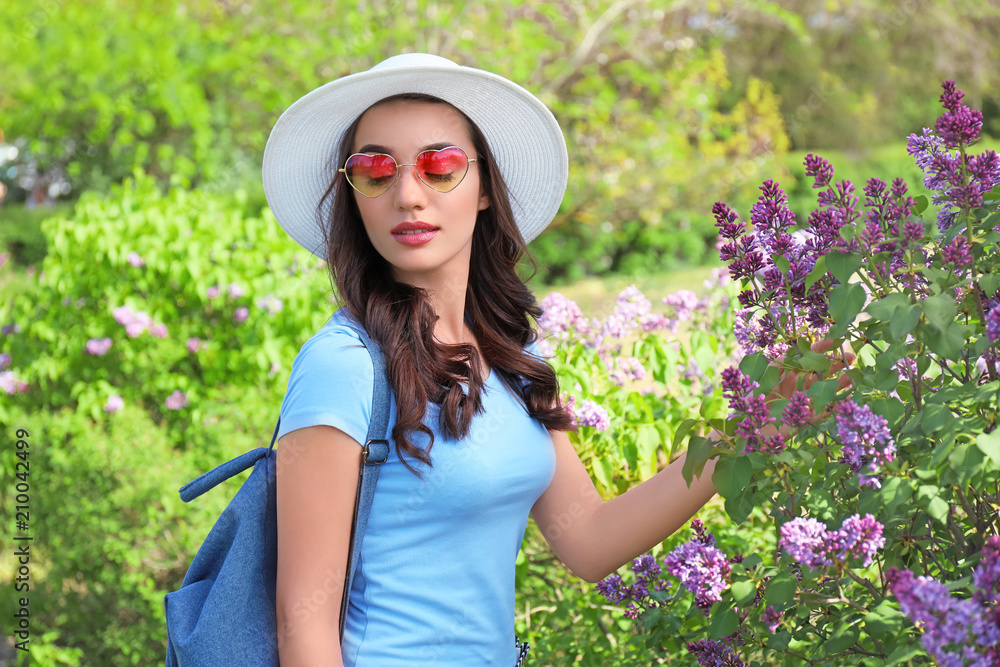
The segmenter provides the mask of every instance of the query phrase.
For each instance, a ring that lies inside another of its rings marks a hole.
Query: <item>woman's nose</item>
[[[417,174],[415,165],[401,165],[397,181],[393,187],[396,206],[401,209],[421,208],[425,205],[428,187],[421,182]]]

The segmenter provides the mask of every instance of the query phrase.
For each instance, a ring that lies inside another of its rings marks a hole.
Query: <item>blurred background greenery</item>
[[[0,129],[7,135],[0,153],[0,179],[9,190],[0,211],[0,238],[20,265],[35,264],[45,252],[37,223],[49,203],[71,203],[85,190],[105,191],[140,166],[167,187],[197,188],[223,194],[244,188],[251,208],[264,206],[259,174],[262,150],[273,122],[289,104],[312,88],[406,50],[435,52],[467,65],[490,69],[525,85],[552,108],[567,136],[572,164],[568,193],[550,231],[531,245],[542,264],[541,282],[567,282],[594,275],[646,273],[711,261],[714,231],[709,213],[714,200],[751,203],[763,179],[781,176],[793,199],[810,196],[798,166],[805,151],[823,151],[852,176],[870,160],[912,180],[916,176],[900,141],[935,117],[939,81],[953,77],[986,116],[986,133],[999,134],[1000,8],[977,0],[787,0],[782,2],[715,0],[632,0],[452,2],[429,0],[372,0],[365,2],[256,1],[44,0],[34,3],[3,3],[0,41],[7,47],[0,93]]]
[[[689,0],[628,0],[449,2],[426,0],[255,0],[41,0],[0,4],[0,40],[4,66],[0,84],[0,264],[0,350],[29,389],[0,399],[0,424],[31,427],[35,531],[32,599],[35,664],[146,665],[163,661],[162,593],[177,587],[197,546],[234,487],[183,506],[175,489],[201,472],[258,444],[271,432],[295,350],[328,318],[329,286],[315,260],[282,233],[266,208],[258,172],[266,136],[282,110],[310,89],[403,51],[429,51],[518,80],[552,108],[568,140],[571,162],[569,189],[553,226],[529,247],[542,265],[533,282],[539,296],[557,288],[580,301],[588,315],[607,313],[621,287],[634,282],[652,298],[683,288],[698,289],[716,260],[711,204],[725,199],[746,217],[764,178],[780,179],[801,214],[814,197],[800,163],[810,150],[832,159],[839,178],[903,177],[916,186],[921,177],[905,152],[905,136],[934,122],[941,80],[953,77],[985,117],[985,133],[1000,137],[1000,7],[980,0]],[[651,659],[621,638],[626,625],[603,609],[598,594],[562,569],[532,528],[519,567],[519,627],[533,642],[533,664],[635,665]],[[122,304],[147,310],[171,335],[126,338],[111,312]],[[0,615],[13,613],[10,554],[0,555]],[[103,357],[85,353],[87,340],[115,336],[113,350]],[[164,409],[164,398],[176,389],[191,400],[186,410]],[[245,296],[207,297],[207,287],[245,286]],[[0,461],[4,494],[14,484],[13,456]],[[260,297],[281,298],[287,306],[280,315],[253,303]],[[113,415],[102,409],[111,393],[121,395],[126,407]],[[5,543],[14,523],[6,501],[0,512]],[[238,305],[249,308],[248,320],[232,319]],[[203,341],[194,353],[184,343],[193,337]],[[130,251],[142,257],[142,267],[125,259]]]

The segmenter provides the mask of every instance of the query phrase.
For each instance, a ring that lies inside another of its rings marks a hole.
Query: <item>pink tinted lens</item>
[[[363,154],[355,154],[349,159],[345,168],[346,174],[351,184],[366,196],[376,196],[387,190],[391,185],[397,173],[397,165],[392,157],[384,154],[367,155]]]
[[[437,190],[445,192],[455,188],[463,179],[468,169],[469,164],[467,156],[462,150],[456,147],[452,147],[441,150],[426,151],[418,155],[416,162],[416,168],[422,180],[431,187]]]

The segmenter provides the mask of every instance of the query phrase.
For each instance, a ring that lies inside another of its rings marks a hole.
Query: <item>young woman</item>
[[[342,306],[303,347],[294,362],[282,408],[277,459],[278,560],[277,603],[281,662],[284,667],[342,665],[365,667],[515,665],[521,655],[514,642],[514,566],[529,512],[558,556],[577,576],[594,583],[678,530],[714,493],[711,461],[689,487],[681,476],[682,459],[618,498],[604,503],[565,433],[572,421],[559,402],[556,375],[540,356],[530,318],[541,314],[515,269],[527,245],[554,216],[565,190],[568,163],[564,139],[552,114],[532,94],[502,77],[425,54],[408,54],[320,87],[293,104],[277,122],[264,153],[264,185],[277,221],[306,249],[327,261]],[[390,457],[382,467],[351,591],[343,642],[337,633],[360,459],[372,408],[373,365],[349,323],[362,326],[383,351],[392,392]]]

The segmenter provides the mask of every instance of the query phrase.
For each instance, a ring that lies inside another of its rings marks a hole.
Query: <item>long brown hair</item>
[[[436,317],[424,289],[394,280],[391,265],[375,249],[368,238],[351,187],[338,172],[320,204],[325,226],[328,268],[339,299],[380,346],[384,354],[389,382],[396,399],[398,419],[391,432],[400,458],[413,472],[417,472],[404,458],[403,453],[429,465],[435,435],[423,422],[428,400],[440,405],[439,431],[454,439],[467,435],[473,416],[483,412],[481,393],[484,382],[474,346],[467,343],[453,345],[440,343],[432,336]],[[534,269],[538,265],[527,249],[511,209],[507,188],[482,132],[461,110],[479,160],[481,186],[491,205],[478,213],[473,235],[465,312],[486,362],[521,401],[529,415],[549,429],[572,430],[572,420],[558,397],[558,382],[552,367],[522,351],[525,346],[538,338],[527,315],[537,318],[542,314],[534,297],[517,273],[518,262],[526,255]],[[337,165],[343,165],[351,153],[362,114],[346,131],[338,151]],[[405,94],[385,98],[373,106],[401,99],[447,105],[443,99],[421,94]],[[427,434],[431,440],[424,450],[414,444],[410,436],[415,430]]]

